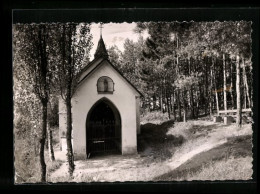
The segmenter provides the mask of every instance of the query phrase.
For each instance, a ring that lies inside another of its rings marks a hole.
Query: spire
[[[100,30],[100,40],[99,40],[97,48],[95,53],[94,56],[96,58],[102,57],[106,59],[108,58],[108,54],[106,48],[102,37],[102,33],[103,23],[100,23],[100,28],[99,26]]]
[[[102,29],[103,27],[104,29],[103,24],[101,21],[99,28],[100,28],[100,37],[102,37]]]

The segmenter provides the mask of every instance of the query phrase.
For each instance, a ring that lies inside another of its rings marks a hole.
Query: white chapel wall
[[[140,96],[136,97],[136,120],[137,130],[137,134],[140,134],[141,133],[140,126],[140,97],[138,97]]]
[[[64,148],[64,140],[63,140],[66,135],[66,107],[63,101],[60,96],[59,101],[59,132],[60,146],[60,150],[64,151],[67,148]]]
[[[73,124],[73,138],[74,146],[75,158],[86,158],[86,122],[87,114],[91,107],[100,99],[104,97],[108,98],[117,108],[119,111],[121,116],[122,134],[122,154],[132,154],[137,152],[137,121],[136,116],[137,112],[136,107],[136,100],[135,96],[139,94],[133,89],[128,84],[109,64],[104,64],[91,75],[84,81],[79,86],[72,100]],[[97,86],[96,86],[98,78],[102,76],[108,76],[114,81],[115,85],[115,90],[113,94],[98,94],[97,91]],[[106,61],[102,63],[107,63]]]
[[[67,119],[66,110],[66,106],[64,102],[61,98],[60,96],[59,101],[59,137],[60,143],[59,141],[60,149],[61,151],[65,151],[67,150],[66,133],[67,121],[66,123]],[[72,147],[73,145],[73,130],[72,132]]]

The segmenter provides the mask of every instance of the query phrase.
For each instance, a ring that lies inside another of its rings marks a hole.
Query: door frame
[[[88,130],[90,127],[90,120],[91,114],[92,112],[99,103],[103,102],[107,104],[110,107],[114,114],[115,120],[115,125],[119,126],[118,132],[119,130],[120,134],[120,148],[119,150],[121,154],[122,152],[122,122],[120,113],[118,109],[114,104],[112,101],[105,97],[103,97],[95,102],[92,106],[88,112],[86,120],[85,128],[86,132],[86,154],[88,159],[90,152],[90,150],[88,150]]]

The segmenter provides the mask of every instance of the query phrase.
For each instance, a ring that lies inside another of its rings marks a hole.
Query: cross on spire
[[[103,24],[101,21],[99,26],[100,30],[100,35],[102,38],[102,29],[103,27],[104,29]]]
[[[106,49],[102,36],[102,32],[103,24],[101,21],[99,26],[100,30],[100,40],[99,40],[97,48],[95,54],[94,53],[95,58],[102,57],[107,59],[108,58],[108,54]]]

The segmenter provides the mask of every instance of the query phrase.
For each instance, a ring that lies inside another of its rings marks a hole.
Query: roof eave
[[[97,64],[95,68],[94,68],[86,75],[77,83],[76,89],[77,91],[78,86],[93,72],[101,65],[99,64],[103,64],[101,63],[106,60],[122,77],[126,80],[129,85],[130,83],[130,87],[131,85],[136,92],[137,90],[138,95],[139,93],[141,97],[145,97],[144,96],[130,81],[115,67],[109,60],[110,59],[103,58],[103,60],[102,60]],[[86,66],[90,67],[88,66],[91,66],[89,64],[92,63],[95,59]],[[86,70],[82,70],[83,72],[81,74],[89,68],[84,69]],[[100,58],[95,58],[97,59],[101,58],[99,57]]]

